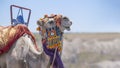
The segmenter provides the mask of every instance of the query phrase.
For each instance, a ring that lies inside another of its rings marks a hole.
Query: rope
[[[54,54],[53,60],[51,65],[53,68],[53,65],[55,61],[57,51],[58,47],[56,47]]]
[[[17,18],[20,14],[20,11],[22,16],[23,16],[23,10],[20,8],[17,14]]]
[[[61,47],[60,56],[62,56],[63,44],[63,38],[62,36]],[[63,37],[63,32],[62,35]]]

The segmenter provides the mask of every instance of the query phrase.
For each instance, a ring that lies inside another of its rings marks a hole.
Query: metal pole
[[[11,24],[13,24],[12,20],[13,18],[12,9],[12,5],[10,6],[10,10],[11,20]]]
[[[12,11],[13,13],[13,8],[12,7],[20,8],[21,9],[28,10],[29,12],[27,23],[28,24],[29,24],[30,17],[31,13],[31,9],[26,8],[19,6],[15,5],[11,5],[10,8],[11,21],[11,24],[13,24],[12,19],[13,19],[13,15]],[[28,26],[29,25],[27,25],[27,26]]]

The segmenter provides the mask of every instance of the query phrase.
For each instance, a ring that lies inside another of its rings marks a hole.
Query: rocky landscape
[[[66,33],[68,34],[64,34],[64,42],[63,46],[62,59],[64,63],[65,67],[66,68],[120,68],[120,33]],[[38,43],[39,45],[40,43],[40,39],[38,34],[35,34],[36,39]]]

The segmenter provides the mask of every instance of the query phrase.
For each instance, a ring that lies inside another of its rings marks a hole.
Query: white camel
[[[12,46],[9,51],[1,55],[0,56],[0,68],[40,68],[40,60],[39,59],[41,58],[39,58],[42,53],[43,49],[42,48],[38,50],[36,50],[35,45],[30,35],[26,34],[25,34],[22,36],[17,40],[16,40]]]

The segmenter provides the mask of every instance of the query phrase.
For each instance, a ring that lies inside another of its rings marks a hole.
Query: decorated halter
[[[41,22],[41,26],[36,29],[39,30],[41,33],[42,39],[46,39],[47,43],[46,41],[47,45],[48,50],[49,49],[53,49],[58,48],[58,51],[61,51],[62,46],[61,48],[62,42],[62,37],[63,31],[62,33],[60,29],[61,23],[61,17],[63,16],[57,15],[50,15],[52,16],[45,15],[44,18],[40,18],[39,22],[40,21]]]

